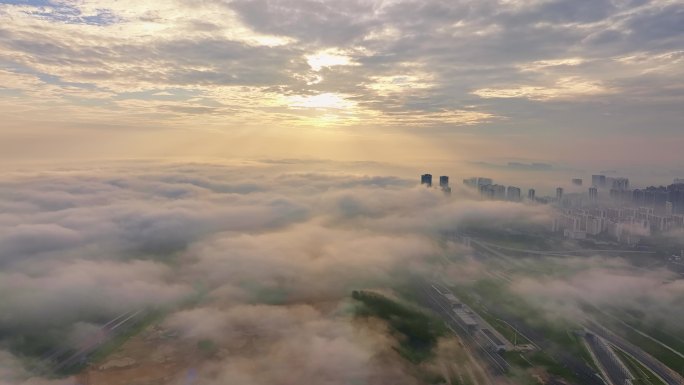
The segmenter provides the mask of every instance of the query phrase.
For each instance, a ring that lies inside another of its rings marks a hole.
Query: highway
[[[534,329],[527,326],[524,320],[518,319],[507,314],[501,314],[494,309],[490,309],[491,315],[502,319],[525,335],[527,339],[540,347],[555,360],[574,372],[576,376],[580,379],[582,384],[595,385],[603,385],[604,381],[600,377],[589,365],[579,358],[559,349],[541,333]],[[584,325],[586,329],[604,339],[609,344],[635,359],[652,372],[663,382],[669,385],[684,385],[684,378],[680,375],[638,347],[618,336],[596,322]],[[481,260],[486,260],[492,257],[510,266],[520,267],[520,262],[500,251],[509,249],[468,237],[473,249],[474,256]],[[498,274],[490,274],[493,277],[509,283],[512,279],[507,273],[503,272]],[[610,376],[619,381],[619,375],[614,371]],[[537,252],[532,250],[524,250],[510,249],[515,251],[526,252]],[[461,238],[462,234],[455,233],[455,240]]]
[[[105,324],[95,333],[86,340],[82,342],[80,347],[74,351],[61,350],[54,353],[47,357],[46,361],[50,362],[52,370],[56,372],[62,370],[64,370],[81,363],[87,360],[88,356],[113,337],[129,328],[142,319],[146,311],[142,310],[125,312]]]
[[[623,321],[623,320],[605,311],[601,310],[601,313],[606,316],[611,318],[625,327],[630,329],[633,331],[657,344],[684,359],[684,354],[675,349],[661,341]],[[671,338],[676,338],[675,336]]]
[[[536,346],[540,348],[554,360],[566,368],[573,372],[583,385],[605,385],[604,382],[595,370],[581,359],[566,351],[560,349],[542,333],[528,326],[525,320],[501,312],[494,308],[490,308],[488,311],[491,315],[504,321],[523,335]],[[511,265],[515,266],[519,264],[515,259],[491,248],[479,241],[470,237],[471,243],[475,246],[473,250],[475,257],[482,260],[486,260],[491,256]],[[509,284],[511,278],[505,273],[491,275]]]
[[[622,338],[596,322],[590,320],[586,326],[588,330],[606,340],[612,345],[638,361],[657,376],[660,380],[669,385],[684,385],[684,378],[680,375],[646,352]]]
[[[577,357],[570,353],[560,349],[542,333],[533,328],[527,326],[524,321],[511,316],[507,314],[502,314],[490,308],[490,313],[496,317],[504,320],[516,329],[535,345],[539,347],[554,360],[573,372],[583,385],[604,385],[603,381],[591,367],[579,357]]]
[[[428,284],[421,285],[422,295],[424,299],[424,305],[428,307],[440,315],[451,331],[458,335],[471,351],[488,364],[490,370],[490,374],[496,376],[505,374],[511,366],[499,354],[490,351],[472,336],[461,324],[451,309],[451,305],[446,298],[440,295]]]
[[[480,243],[499,250],[511,251],[535,255],[550,256],[572,256],[576,257],[578,255],[570,255],[573,254],[583,254],[587,253],[591,254],[598,253],[605,253],[636,254],[657,254],[653,251],[640,251],[620,249],[591,249],[569,250],[552,250],[546,251],[542,250],[522,249],[507,247],[479,240],[476,241]]]
[[[499,354],[492,352],[480,343],[468,332],[462,327],[451,310],[451,306],[445,298],[434,291],[431,286],[425,285],[423,291],[427,300],[425,305],[441,315],[450,328],[460,336],[463,340],[467,342],[472,351],[476,352],[491,367],[493,375],[501,375],[507,372],[511,366]],[[574,373],[583,385],[606,385],[597,373],[583,361],[569,353],[560,351],[540,333],[528,327],[523,323],[511,318],[506,318],[506,322],[523,334],[531,341],[533,345],[541,347],[550,357]],[[501,318],[505,315],[492,313]]]
[[[607,343],[599,337],[588,332],[584,337],[588,347],[590,349],[597,364],[601,369],[604,376],[610,385],[621,385],[628,384],[635,378],[629,371]]]

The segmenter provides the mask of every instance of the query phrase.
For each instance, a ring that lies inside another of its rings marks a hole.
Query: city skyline
[[[428,385],[684,385],[684,67],[684,0],[0,0],[0,385],[344,385],[357,384]]]

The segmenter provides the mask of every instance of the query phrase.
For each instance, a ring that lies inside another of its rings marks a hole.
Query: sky
[[[129,158],[178,158],[187,157],[324,159],[391,162],[536,161],[601,170],[624,164],[675,169],[683,165],[684,77],[684,3],[674,0],[470,0],[235,0],[231,1],[171,0],[0,0],[0,159],[9,162]]]

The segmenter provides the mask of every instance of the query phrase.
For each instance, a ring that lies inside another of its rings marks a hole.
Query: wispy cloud
[[[681,66],[677,65],[682,49],[681,16],[684,12],[679,2],[549,1],[389,1],[357,0],[344,2],[267,0],[222,2],[149,1],[142,3],[129,0],[113,2],[90,0],[50,2],[1,2],[0,15],[6,22],[0,28],[2,113],[12,127],[44,135],[51,120],[59,127],[116,127],[117,134],[129,130],[188,129],[222,133],[228,137],[262,134],[264,127],[290,132],[289,127],[329,127],[364,131],[369,137],[389,130],[414,133],[418,126],[427,140],[430,133],[463,132],[479,126],[489,135],[512,130],[531,135],[546,127],[557,127],[559,137],[581,126],[591,136],[595,126],[608,127],[613,132],[627,131],[641,135],[672,135],[674,121],[681,119],[681,110],[672,107],[682,101]],[[559,127],[559,113],[585,117],[580,125]],[[612,120],[608,124],[594,102],[610,100]],[[332,95],[345,99],[330,110],[317,102]],[[648,113],[637,111],[646,99],[651,101]],[[173,103],[159,98],[173,89]],[[527,115],[534,114],[538,124],[528,125]],[[657,121],[646,131],[643,119]],[[529,100],[523,112],[517,99]],[[546,102],[554,101],[554,110],[548,110]],[[282,103],[295,97],[300,102]],[[300,108],[315,103],[316,109]]]

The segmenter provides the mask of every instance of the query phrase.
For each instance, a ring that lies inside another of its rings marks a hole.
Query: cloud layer
[[[77,347],[102,324],[126,312],[151,307],[173,309],[164,326],[175,331],[190,344],[209,339],[231,353],[200,367],[201,378],[221,384],[229,380],[258,384],[309,382],[336,384],[373,379],[383,382],[413,383],[391,348],[391,343],[381,325],[359,324],[352,319],[347,298],[352,289],[384,288],[401,282],[411,275],[429,272],[432,268],[428,260],[445,252],[438,235],[465,221],[497,221],[501,223],[543,223],[549,219],[547,209],[519,204],[469,201],[467,197],[446,197],[438,189],[427,189],[400,178],[367,176],[338,171],[333,163],[272,162],[229,164],[134,162],[102,163],[96,170],[65,167],[55,171],[11,173],[0,181],[0,348],[16,354],[1,374],[11,383],[19,383],[30,375],[19,363],[50,348]],[[256,339],[250,350],[241,350],[246,335]],[[27,351],[26,340],[43,342],[35,351]],[[292,373],[292,364],[302,369]],[[189,298],[196,304],[187,308]]]
[[[374,165],[274,160],[259,162],[217,163],[174,163],[135,161],[102,163],[89,168],[66,166],[49,171],[23,171],[4,174],[0,182],[0,383],[50,383],[26,369],[27,360],[43,354],[43,349],[81,346],[102,324],[126,312],[149,308],[170,309],[162,327],[175,333],[184,346],[194,347],[206,340],[216,344],[219,353],[208,359],[192,363],[205,383],[283,384],[300,383],[346,384],[358,382],[415,384],[412,373],[392,349],[393,342],[382,324],[354,320],[349,296],[350,290],[389,288],[416,274],[434,274],[436,269],[454,282],[467,283],[488,276],[492,267],[472,257],[472,250],[443,239],[459,226],[498,227],[547,226],[552,215],[548,206],[478,200],[455,186],[453,196],[417,185],[417,181],[348,171],[368,169]],[[578,303],[636,307],[663,318],[680,319],[684,288],[679,279],[664,270],[646,271],[618,258],[573,258],[519,259],[513,269],[506,269],[512,291],[558,318],[582,317]],[[26,341],[42,341],[43,345],[34,352],[26,347]],[[459,261],[444,266],[445,255]]]

